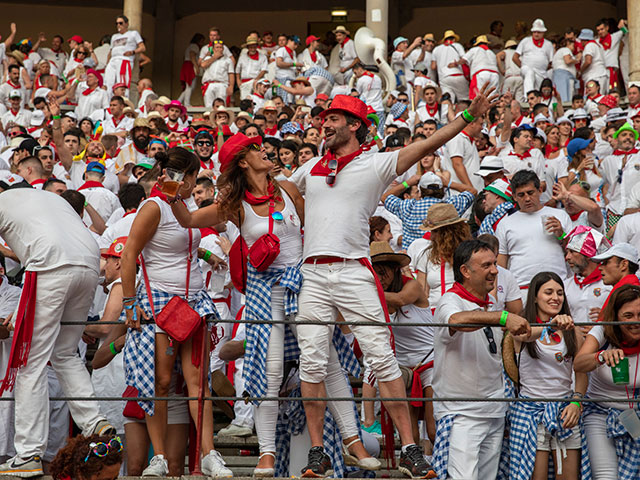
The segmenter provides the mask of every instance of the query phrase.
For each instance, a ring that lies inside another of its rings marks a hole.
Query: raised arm
[[[453,138],[465,128],[468,123],[461,114],[457,119],[436,131],[432,136],[427,139],[413,143],[404,148],[399,151],[397,169],[397,174],[400,175],[405,172],[422,158],[427,155],[433,152]],[[498,96],[497,94],[493,94],[494,87],[489,88],[489,83],[486,83],[482,88],[471,104],[468,109],[469,114],[476,118],[481,116],[488,111],[495,102]]]
[[[65,170],[70,171],[73,160],[71,152],[64,143],[64,137],[61,129],[60,108],[56,100],[52,99],[48,104],[53,120],[52,119],[53,140],[60,160]]]
[[[171,204],[172,210],[179,223],[185,228],[205,228],[219,223],[224,220],[220,216],[218,210],[218,205],[214,203],[208,206],[199,209],[190,213],[183,201],[177,201]]]
[[[10,32],[9,36],[5,39],[4,43],[6,48],[8,49],[9,48],[11,44],[13,44],[16,34],[17,31],[16,24],[12,22],[10,25]]]

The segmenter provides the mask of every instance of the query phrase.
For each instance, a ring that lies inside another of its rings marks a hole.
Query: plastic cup
[[[627,385],[629,382],[629,363],[628,358],[624,358],[616,365],[611,367],[613,383],[617,385]]]
[[[543,229],[544,233],[549,234],[547,235],[552,235],[552,231],[551,233],[547,228],[546,224],[548,220],[553,216],[551,215],[541,215],[540,220],[541,218],[541,222]]]
[[[618,418],[620,423],[634,440],[638,440],[640,437],[640,419],[634,409],[626,409],[621,412]]]
[[[179,187],[179,183],[183,180],[184,176],[184,172],[174,169],[168,168],[164,170],[167,178],[163,183],[161,191],[166,195],[171,197],[175,197],[177,195]]]

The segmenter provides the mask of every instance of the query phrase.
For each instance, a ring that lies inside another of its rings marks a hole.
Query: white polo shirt
[[[452,181],[457,182],[461,182],[454,170],[452,160],[453,157],[461,157],[469,179],[475,189],[479,191],[484,188],[484,183],[482,177],[474,175],[480,168],[480,158],[476,147],[471,138],[463,131],[450,140],[446,145],[448,155],[443,160],[443,170],[450,171]]]
[[[335,256],[352,259],[369,258],[369,218],[374,214],[383,193],[395,178],[398,158],[398,151],[393,152],[377,153],[364,152],[355,158],[337,174],[334,187],[327,185],[325,176],[312,176],[310,172],[315,164],[321,161],[321,157],[316,157],[297,169],[290,179],[305,197],[305,235],[303,253],[303,259],[315,256]]]
[[[109,113],[105,114],[105,119],[102,124],[103,128],[103,134],[112,134],[120,132],[126,132],[130,131],[133,127],[134,119],[123,115],[118,121]]]
[[[463,74],[462,68],[460,66],[452,67],[447,67],[451,62],[458,61],[464,54],[464,48],[458,43],[454,43],[449,45],[442,44],[435,47],[432,53],[432,59],[436,62],[438,77],[440,81],[446,77],[454,75],[459,76]]]
[[[466,397],[499,398],[504,397],[504,386],[502,372],[501,345],[503,333],[499,326],[490,327],[496,347],[496,353],[492,354],[489,349],[489,341],[483,328],[472,332],[456,332],[450,333],[449,328],[437,328],[434,341],[435,349],[433,384],[434,398],[443,397]],[[503,418],[507,408],[507,403],[485,402],[461,402],[453,401],[441,402],[434,402],[434,417],[438,420],[449,414],[459,414],[469,416],[487,418]],[[455,293],[449,291],[443,295],[436,308],[435,323],[449,323],[451,315],[464,311],[486,311],[475,303],[463,299]],[[489,305],[488,310],[493,311],[493,305]],[[495,305],[495,298],[489,298]]]
[[[247,54],[240,55],[236,67],[235,72],[240,76],[241,80],[249,79],[252,80],[256,78],[262,71],[266,71],[268,67],[268,61],[265,55],[259,52],[258,53],[258,60],[251,59]]]
[[[205,70],[202,76],[202,83],[213,82],[218,82],[229,86],[229,79],[228,75],[234,73],[234,67],[232,61],[224,55],[211,63]],[[200,59],[206,60],[210,58],[207,47],[203,47],[200,54]],[[205,55],[203,57],[203,51]]]
[[[326,59],[323,54],[317,51],[315,53],[315,61],[312,59],[311,54],[307,47],[298,57],[298,61],[304,65],[304,70],[317,66],[324,69],[328,69],[328,63]]]
[[[510,176],[522,170],[531,170],[535,172],[540,179],[544,179],[544,174],[545,158],[539,150],[533,148],[529,150],[529,156],[522,159],[516,155],[510,144],[506,148],[501,151],[499,155],[503,161],[505,169]]]
[[[9,108],[5,114],[4,113],[0,119],[5,129],[11,121],[12,122],[23,127],[27,128],[31,126],[31,111],[27,110],[21,107],[16,113]]]
[[[295,51],[289,52],[286,46],[283,46],[274,52],[274,58],[280,58],[285,62],[289,64],[297,62],[297,56]],[[276,63],[275,72],[275,77],[285,79],[294,79],[296,76],[296,68],[292,66],[287,68],[279,68]]]
[[[521,65],[529,67],[541,74],[544,74],[547,70],[549,65],[552,61],[554,53],[554,49],[552,43],[544,38],[541,48],[535,45],[531,36],[529,36],[520,41],[516,49],[516,51],[520,56]]]
[[[496,299],[497,301],[494,307],[496,311],[504,310],[506,303],[523,298],[522,297],[518,284],[513,274],[508,270],[498,265],[498,274],[496,282]]]

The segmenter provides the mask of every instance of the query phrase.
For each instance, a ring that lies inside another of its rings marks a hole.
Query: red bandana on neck
[[[30,184],[33,186],[40,184],[44,184],[46,180],[44,179],[37,179],[33,181]],[[1,281],[0,283],[1,285]]]
[[[317,162],[311,170],[310,174],[313,176],[327,176],[331,173],[331,169],[328,166],[330,160],[336,159],[334,152],[330,151],[323,156],[321,160]],[[362,146],[359,149],[352,153],[343,157],[337,158],[338,164],[336,171],[336,175],[363,151]]]
[[[530,158],[531,156],[530,152],[529,150],[521,154],[519,154],[514,151],[514,152],[511,153],[516,156],[521,160],[523,160],[526,158]]]
[[[561,148],[559,147],[555,147],[550,145],[546,145],[545,148],[545,156],[547,156],[559,150]]]
[[[277,124],[272,127],[269,127],[265,126],[264,133],[267,135],[273,136],[277,134],[278,130]]]
[[[346,43],[351,39],[347,36],[341,43],[341,47],[344,47]]]
[[[561,338],[559,334],[558,333],[554,331],[550,331],[548,336],[556,342],[559,343],[561,342]],[[543,321],[538,317],[536,317],[536,322],[539,324],[547,323]]]
[[[635,274],[628,274],[615,284],[609,295],[602,306],[601,312],[598,321],[602,321],[602,313],[607,305],[611,297],[616,290],[622,286],[627,284],[632,285],[636,285],[640,286],[640,282],[638,278]]]
[[[585,210],[580,210],[580,211],[574,214],[571,214],[569,215],[572,221],[576,221],[584,211]],[[596,269],[596,270],[600,271],[597,269]]]
[[[438,111],[439,107],[438,103],[436,101],[432,107],[427,104],[425,104],[425,108],[427,112],[430,117],[435,117]]]
[[[154,197],[158,197],[162,200],[168,203],[168,199],[166,195],[162,192],[158,183],[155,183],[152,188],[150,193],[149,198]]]
[[[317,61],[317,52],[315,51],[311,52],[310,50],[309,54],[312,61],[312,62],[316,63]]]
[[[463,299],[471,302],[483,308],[484,308],[491,304],[490,298],[488,294],[486,295],[484,300],[477,297],[471,293],[458,282],[454,282],[453,286],[447,291],[456,294]]]
[[[245,193],[244,200],[251,205],[259,205],[263,204],[272,199],[278,201],[282,201],[282,198],[274,195],[275,193],[275,186],[270,182],[267,189],[267,195],[257,197],[247,190]]]
[[[482,49],[488,52],[489,48],[486,44],[480,44],[482,45],[478,45],[478,48]]]
[[[104,186],[101,182],[90,180],[91,181],[87,181],[76,190],[80,191],[89,188],[101,187],[104,188]]]
[[[130,211],[125,213],[123,216],[123,218],[129,215],[133,214],[137,212],[137,209],[134,209]]]
[[[259,52],[256,51],[255,54],[251,54],[248,52],[247,51],[247,56],[251,59],[255,61],[258,61],[259,59]]]
[[[535,46],[539,48],[543,48],[542,47],[544,43],[544,38],[537,40],[532,37],[532,41]]]
[[[640,354],[640,342],[638,342],[634,345],[633,346],[628,343],[623,341],[622,343],[621,341],[621,348],[626,356]]]
[[[211,227],[207,227],[205,228],[200,228],[201,238],[205,238],[205,237],[213,234],[215,235],[219,235],[219,232],[213,228]]]
[[[209,159],[210,160],[202,160],[201,158],[200,162],[201,166],[202,169],[206,169],[213,170],[214,164],[213,160]],[[207,164],[208,161],[208,166]]]
[[[21,87],[19,83],[17,84],[13,84],[10,79],[9,81],[8,79],[7,83],[12,87],[15,89],[20,89]]]
[[[455,41],[452,39],[448,39],[443,42],[444,45],[448,46],[452,45]]]
[[[630,149],[632,150],[625,151],[618,149],[614,150],[613,155],[629,155],[633,154],[638,153],[639,150],[635,148]]]
[[[589,275],[580,280],[578,276],[574,274],[574,280],[577,285],[582,289],[586,286],[597,282],[602,279],[602,274],[599,268],[595,268]]]
[[[291,59],[295,60],[294,53],[294,51],[288,47],[286,46],[284,47],[291,58]]]
[[[97,89],[95,88],[86,88],[82,93],[83,96],[87,96],[94,92]]]
[[[475,139],[470,136],[467,132],[463,130],[461,133],[467,137],[472,144],[475,142]]]

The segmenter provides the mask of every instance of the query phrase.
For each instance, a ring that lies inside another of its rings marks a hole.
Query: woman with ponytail
[[[116,480],[119,475],[120,468],[123,458],[123,446],[119,437],[93,435],[89,437],[77,436],[70,439],[66,446],[57,453],[50,465],[50,473],[54,480]]]
[[[246,304],[244,312],[246,323],[246,348],[244,360],[244,374],[246,390],[250,397],[277,397],[283,378],[284,362],[296,357],[288,352],[297,351],[294,325],[282,323],[288,316],[297,313],[297,296],[302,280],[299,268],[302,256],[302,229],[304,202],[296,187],[288,181],[278,182],[270,176],[274,165],[267,156],[260,137],[249,138],[240,132],[224,143],[219,153],[221,175],[218,180],[220,195],[216,203],[190,213],[180,201],[172,204],[173,212],[182,226],[196,228],[208,227],[230,218],[240,229],[241,237],[238,241],[245,241],[249,252],[248,259],[240,260],[240,266],[246,273]],[[276,426],[278,418],[278,402],[274,401],[256,402],[255,420],[261,456],[254,472],[255,477],[288,476],[288,463],[282,466],[283,439],[276,440]],[[360,467],[372,470],[379,468],[379,462],[369,456],[360,441],[353,406],[346,402],[329,402],[329,408],[338,426],[347,450],[348,458]],[[333,396],[349,396],[351,393],[338,359],[345,363],[352,352],[337,328],[328,372],[325,382],[328,393]],[[342,462],[342,449],[338,445],[337,456],[329,458],[319,445],[309,454],[309,465],[302,470],[303,476],[325,477],[332,468],[342,477],[341,470],[336,462]],[[257,265],[258,249],[262,254],[263,262]],[[272,241],[271,248],[263,241],[266,237]],[[272,319],[280,323],[256,323]],[[292,402],[297,409],[301,402]],[[276,462],[276,444],[278,448],[278,457]],[[239,266],[232,263],[232,270]]]
[[[204,319],[218,316],[213,302],[207,293],[198,261],[198,248],[201,237],[200,230],[181,227],[174,215],[169,201],[176,202],[175,198],[168,198],[159,185],[155,184],[148,199],[140,204],[121,258],[123,301],[129,331],[124,350],[127,385],[137,388],[139,397],[169,397],[175,361],[180,356],[182,373],[187,387],[188,397],[198,397],[201,374],[200,369],[208,369],[209,335],[202,335],[200,329],[190,338],[179,344],[157,325],[148,323],[141,326],[141,319],[155,319],[174,296],[185,297],[192,309]],[[167,460],[167,449],[171,439],[167,438],[167,423],[168,407],[166,401],[138,402],[146,415],[147,427],[155,455],[141,476],[167,476],[170,470]],[[200,164],[196,155],[180,147],[156,155],[156,164],[150,174],[158,174],[170,169],[184,174],[176,198],[191,196]],[[214,448],[212,401],[205,401],[202,431],[202,470],[205,475],[217,478],[233,477],[221,456]],[[198,423],[198,400],[189,401],[189,411],[194,422]],[[144,281],[136,290],[136,262],[140,258]],[[206,342],[205,364],[200,365],[202,342]]]

